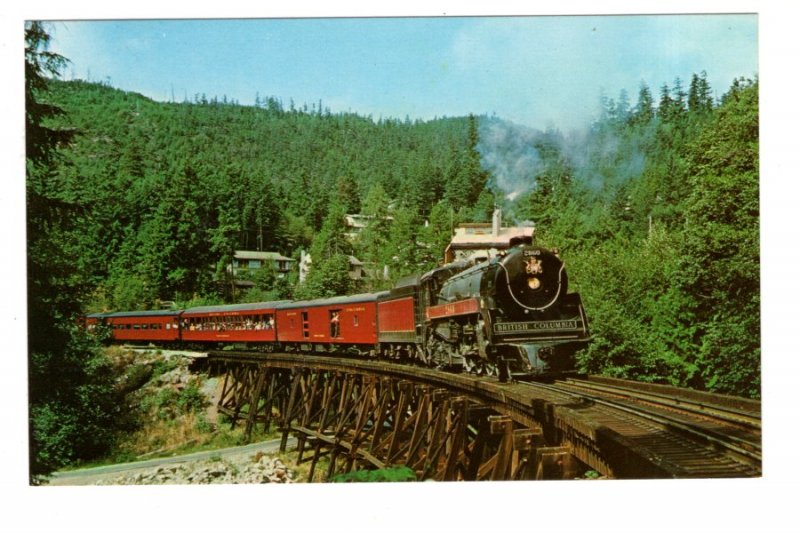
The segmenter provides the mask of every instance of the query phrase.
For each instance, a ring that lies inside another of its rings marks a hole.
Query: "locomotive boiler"
[[[414,350],[417,358],[430,365],[454,368],[462,367],[472,372],[494,374],[505,365],[514,373],[539,374],[572,368],[574,352],[589,340],[587,319],[579,294],[569,292],[567,271],[557,252],[530,245],[520,245],[487,260],[473,264],[467,261],[454,262],[420,276],[407,279],[379,301],[379,311],[385,306],[387,313],[405,301],[404,315],[411,316],[412,302],[417,325],[412,339],[410,328],[406,330],[405,344],[397,342],[396,332],[378,338],[393,350]]]

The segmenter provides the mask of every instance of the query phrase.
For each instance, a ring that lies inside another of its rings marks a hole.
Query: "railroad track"
[[[264,365],[289,371],[300,368],[378,376],[397,381],[408,381],[446,390],[451,394],[465,396],[509,418],[520,428],[541,428],[549,445],[566,446],[579,461],[605,475],[620,478],[640,478],[757,477],[761,475],[761,439],[760,402],[656,385],[617,380],[593,376],[585,379],[563,379],[551,383],[529,382],[500,383],[496,378],[450,373],[384,361],[295,354],[256,355],[239,352],[211,352],[209,360],[246,365]]]
[[[606,424],[660,454],[662,459],[685,471],[686,477],[749,477],[761,475],[761,433],[760,402],[735,397],[716,395],[685,389],[592,376],[586,379],[571,378],[540,386],[572,395],[578,400],[591,402],[596,408],[593,418]]]

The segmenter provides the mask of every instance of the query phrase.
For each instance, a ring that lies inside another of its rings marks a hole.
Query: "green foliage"
[[[153,366],[146,364],[132,364],[126,368],[124,374],[118,385],[118,389],[123,395],[139,389],[151,379],[155,374]]]
[[[198,416],[197,421],[195,426],[197,430],[203,433],[213,433],[217,428],[207,419],[205,415],[201,413]]]
[[[362,204],[362,214],[366,219],[366,225],[358,235],[354,244],[354,255],[364,263],[366,268],[372,274],[366,279],[365,290],[372,291],[385,288],[386,284],[382,278],[384,268],[391,264],[393,251],[388,245],[391,238],[394,224],[389,207],[390,198],[380,184],[375,184],[369,191]]]
[[[177,358],[159,358],[149,366],[152,368],[152,374],[151,379],[156,378],[173,370],[179,366],[179,362]]]
[[[268,263],[254,272],[248,278],[257,285],[253,288],[249,290],[238,300],[243,303],[271,301],[290,299],[293,293],[293,283],[289,276],[281,275],[277,270],[272,262]]]
[[[128,309],[135,310],[152,308],[156,299],[157,291],[157,287],[151,285],[139,275],[119,272],[114,275],[107,281],[107,285],[111,293],[111,301],[114,307],[121,309]]]
[[[402,277],[420,272],[428,269],[428,265],[423,265],[419,243],[419,235],[422,230],[422,222],[413,210],[403,205],[398,205],[392,212],[393,218],[386,247],[388,252],[385,257],[390,269],[390,277],[393,282]]]
[[[123,428],[127,420],[120,410],[113,369],[99,351],[94,338],[88,337],[78,325],[82,301],[88,297],[91,285],[82,273],[85,262],[80,259],[81,241],[78,230],[86,221],[86,208],[66,194],[54,168],[62,162],[60,150],[72,137],[72,130],[52,122],[65,115],[60,107],[52,103],[48,75],[56,75],[65,62],[64,58],[47,51],[49,37],[42,23],[28,21],[25,32],[25,65],[27,158],[26,163],[27,235],[28,343],[30,458],[31,481],[35,483],[55,469],[74,461],[103,454],[111,447],[117,430]]]
[[[451,163],[447,173],[446,184],[444,199],[457,210],[463,207],[471,208],[476,205],[481,193],[486,187],[488,179],[488,174],[482,167],[480,161],[480,155],[477,150],[478,142],[478,118],[470,114],[468,125],[469,125],[467,146],[451,146]]]
[[[701,326],[699,333],[699,361],[706,388],[720,392],[758,396],[760,388],[760,277],[758,147],[758,83],[738,80],[713,117],[712,123],[697,137],[689,152],[692,191],[685,203],[687,222],[682,250],[683,263],[680,280],[683,291],[694,298],[693,310]]]
[[[399,482],[416,481],[416,475],[414,471],[405,466],[395,466],[381,469],[371,470],[358,470],[334,476],[331,478],[331,482],[336,483],[363,482]]]
[[[419,240],[422,246],[420,252],[422,263],[431,268],[437,266],[442,263],[445,250],[450,241],[454,229],[460,221],[452,206],[447,201],[443,200],[434,205],[430,211],[429,220],[429,225],[421,229],[419,233]]]
[[[601,372],[619,377],[649,381],[661,381],[677,385],[688,383],[696,372],[695,365],[685,357],[691,347],[692,328],[689,316],[682,316],[681,311],[685,301],[674,288],[677,259],[675,237],[658,226],[646,240],[636,243],[608,241],[599,247],[581,252],[570,262],[572,274],[581,281],[580,290],[586,306],[591,310],[593,343],[577,358],[584,372]]]
[[[207,401],[205,397],[202,393],[197,382],[195,381],[189,383],[179,392],[176,403],[179,410],[186,413],[191,412],[199,412],[207,406]]]
[[[348,256],[337,254],[314,263],[304,284],[297,287],[295,291],[295,298],[300,299],[325,298],[351,293],[354,286],[349,274],[349,260]]]
[[[352,246],[345,236],[345,217],[346,213],[344,207],[339,204],[331,204],[329,211],[324,221],[320,231],[314,239],[314,243],[310,252],[315,262],[327,260],[336,257],[350,254],[352,251]]]
[[[169,387],[160,388],[155,395],[146,397],[142,402],[142,409],[153,412],[155,416],[162,420],[171,420],[182,414],[201,412],[206,407],[207,403],[196,381],[192,381],[180,389]]]

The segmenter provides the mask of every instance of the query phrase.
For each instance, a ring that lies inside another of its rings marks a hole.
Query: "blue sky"
[[[291,99],[297,105],[322,103],[334,112],[349,111],[371,116],[421,119],[469,114],[490,114],[535,128],[554,126],[566,131],[586,125],[596,114],[601,93],[616,99],[621,89],[628,91],[634,104],[642,80],[657,94],[660,85],[682,78],[686,86],[692,74],[705,70],[716,94],[723,94],[735,77],[758,74],[758,19],[756,15],[658,15],[654,16],[584,16],[286,19],[53,21],[53,49],[73,61],[64,77],[108,81],[114,86],[160,100],[193,98],[195,94],[233,98],[245,105],[254,104],[256,94],[280,97],[287,106]]]

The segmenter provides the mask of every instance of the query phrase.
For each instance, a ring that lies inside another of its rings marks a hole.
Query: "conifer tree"
[[[371,188],[364,201],[361,214],[366,217],[366,225],[358,236],[356,248],[360,259],[370,263],[374,269],[382,269],[388,260],[386,247],[390,234],[391,224],[388,205],[390,200],[382,186],[378,183]]]
[[[658,118],[663,122],[669,122],[672,118],[672,112],[674,108],[674,103],[671,96],[669,87],[665,84],[662,84],[660,91],[660,98],[657,111]]]
[[[649,88],[646,83],[642,82],[639,90],[637,103],[635,107],[631,118],[634,124],[641,125],[646,125],[653,119],[653,98]]]
[[[295,296],[302,299],[328,297],[349,294],[353,288],[353,283],[349,276],[351,246],[345,234],[345,210],[343,206],[337,203],[332,203],[320,231],[315,238],[311,250],[312,263],[308,276],[303,284],[299,285],[295,291]]]
[[[43,25],[36,21],[27,23],[25,31],[26,155],[28,323],[30,467],[31,483],[38,483],[44,475],[76,459],[94,457],[108,450],[113,440],[115,425],[114,412],[115,406],[114,383],[109,366],[79,325],[81,301],[87,296],[89,287],[76,265],[77,243],[76,230],[84,211],[83,207],[62,197],[62,185],[53,169],[60,157],[56,149],[71,138],[71,131],[48,127],[44,121],[63,114],[60,108],[47,102],[49,76],[56,76],[66,62],[64,58],[47,50],[50,37]]]

